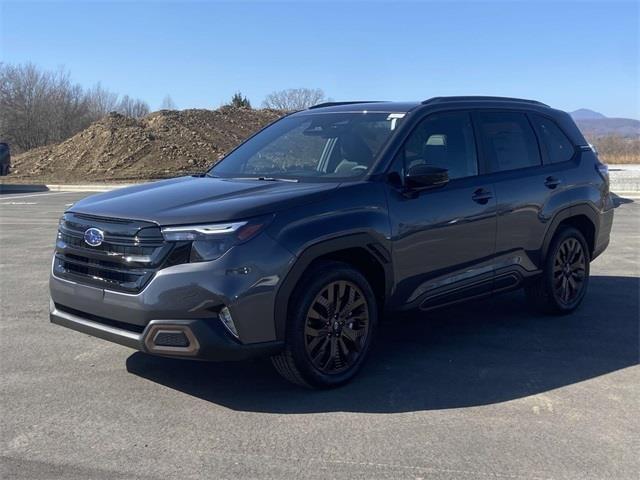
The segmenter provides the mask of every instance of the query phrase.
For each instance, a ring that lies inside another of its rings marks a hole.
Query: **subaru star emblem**
[[[104,239],[104,233],[100,229],[94,228],[88,228],[84,233],[84,241],[89,245],[93,247],[97,247],[97,246],[101,245]]]

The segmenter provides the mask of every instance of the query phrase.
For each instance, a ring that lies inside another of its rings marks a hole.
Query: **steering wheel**
[[[368,167],[364,165],[357,165],[353,167],[352,166],[351,171],[357,172],[360,171],[364,171],[368,170]]]

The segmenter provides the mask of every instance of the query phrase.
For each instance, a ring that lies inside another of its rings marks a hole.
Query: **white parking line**
[[[70,194],[75,193],[77,192],[49,192],[47,193],[38,193],[26,195],[18,195],[14,196],[10,194],[6,194],[1,196],[0,198],[6,196],[6,199],[9,200],[25,198],[53,195]]]

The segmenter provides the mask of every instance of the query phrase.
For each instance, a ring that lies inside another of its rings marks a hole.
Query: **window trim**
[[[404,148],[407,143],[414,133],[420,126],[425,121],[430,117],[437,115],[457,113],[458,114],[466,114],[470,121],[475,153],[476,169],[477,173],[474,175],[469,175],[462,177],[452,178],[449,183],[467,179],[480,177],[483,173],[483,162],[480,154],[477,134],[473,118],[471,109],[449,109],[445,110],[431,111],[426,114],[419,117],[406,133],[399,146],[394,153],[390,162],[386,170],[387,174],[391,172],[396,161],[399,155],[403,155],[402,162],[403,169],[402,182],[404,184],[406,173],[406,160],[404,157]]]
[[[478,131],[478,143],[482,151],[482,155],[485,173],[487,175],[493,175],[537,169],[545,166],[542,146],[536,130],[529,117],[529,110],[521,109],[476,108],[471,111],[471,115],[473,120],[474,126]],[[535,138],[538,153],[539,161],[538,165],[532,165],[506,170],[493,170],[490,156],[487,154],[483,137],[481,134],[480,122],[477,115],[483,113],[512,113],[521,114],[526,120]]]

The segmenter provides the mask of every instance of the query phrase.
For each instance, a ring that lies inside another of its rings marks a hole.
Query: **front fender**
[[[385,193],[382,184],[375,182],[362,182],[338,188],[327,201],[289,210],[278,214],[267,232],[279,243],[295,255],[295,260],[290,267],[276,294],[274,317],[277,339],[283,339],[285,330],[290,296],[311,263],[320,257],[343,250],[353,248],[364,248],[375,258],[385,273],[385,289],[388,293],[393,281],[390,248],[390,227]]]

